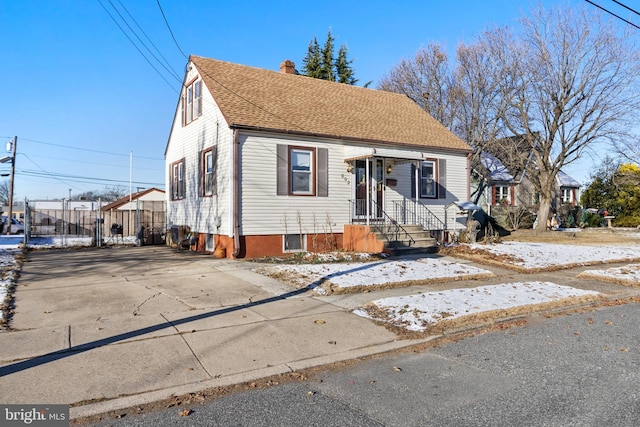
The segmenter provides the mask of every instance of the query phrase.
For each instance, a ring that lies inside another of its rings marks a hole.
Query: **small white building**
[[[150,208],[159,204],[163,204],[166,198],[165,191],[157,188],[151,188],[139,192],[133,193],[101,207],[101,211],[122,210],[120,211],[128,210],[145,209],[145,205]]]

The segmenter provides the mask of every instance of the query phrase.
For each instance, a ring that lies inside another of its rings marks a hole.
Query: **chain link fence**
[[[165,244],[166,226],[166,215],[164,202],[140,202],[138,208],[134,210],[111,210],[107,211],[79,209],[42,209],[25,206],[25,233],[29,233],[26,238],[50,236],[59,237],[63,236],[72,237],[90,237],[95,246],[120,244],[132,240],[139,239],[141,245],[150,245]]]

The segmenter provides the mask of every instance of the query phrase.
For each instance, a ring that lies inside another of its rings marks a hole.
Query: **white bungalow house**
[[[396,245],[417,245],[422,230],[439,238],[454,227],[457,212],[445,208],[453,202],[469,200],[469,175],[468,156],[471,148],[405,96],[296,75],[292,61],[283,61],[278,72],[194,56],[188,61],[182,90],[166,148],[167,225],[170,229],[185,229],[194,249],[228,257],[255,257],[280,255],[301,250],[320,251],[338,248],[374,252]]]

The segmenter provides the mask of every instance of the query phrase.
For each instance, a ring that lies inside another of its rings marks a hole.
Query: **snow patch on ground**
[[[604,262],[620,261],[640,259],[640,246],[591,246],[556,244],[521,242],[505,242],[498,244],[473,244],[469,246],[473,249],[487,252],[497,255],[506,255],[512,258],[503,262],[529,269],[533,269],[573,264],[584,264]]]
[[[424,332],[431,325],[445,319],[449,320],[483,312],[557,301],[567,298],[594,295],[598,295],[598,292],[581,290],[548,282],[518,282],[480,287],[468,289],[453,289],[444,291],[423,293],[414,295],[387,298],[376,300],[370,303],[377,308],[373,313],[386,313],[386,317],[380,318],[373,316],[364,308],[353,310],[355,314],[365,317],[388,322],[395,325],[402,326],[410,331]]]
[[[578,277],[591,278],[621,283],[633,286],[634,285],[640,285],[640,264],[630,264],[625,266],[613,268],[594,270],[588,270],[579,274]]]
[[[393,283],[424,281],[438,279],[456,279],[468,276],[484,276],[489,277],[493,275],[490,271],[441,259],[425,258],[416,260],[386,261],[351,263],[320,264],[282,265],[263,268],[260,272],[276,277],[289,276],[296,286],[303,287],[308,286],[320,293],[324,292],[317,287],[324,281],[329,281],[337,288],[376,286]]]

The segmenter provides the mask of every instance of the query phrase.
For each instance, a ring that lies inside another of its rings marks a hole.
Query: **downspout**
[[[239,141],[238,130],[234,128],[233,133],[233,163],[232,161],[233,169],[233,227],[234,251],[232,255],[234,259],[237,257],[240,252],[240,247],[239,230],[240,226],[239,221],[240,201],[239,194]]]
[[[471,192],[470,188],[471,178],[471,153],[467,155],[467,195],[467,200],[471,200]]]

